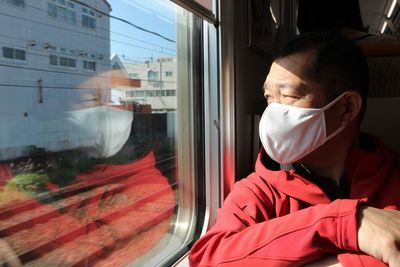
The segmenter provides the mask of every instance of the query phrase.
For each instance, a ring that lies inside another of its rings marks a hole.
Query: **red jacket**
[[[259,153],[254,172],[245,179],[237,182],[218,213],[216,224],[201,238],[193,245],[189,258],[190,266],[237,266],[241,267],[276,266],[297,266],[314,261],[329,253],[335,253],[343,266],[387,266],[374,258],[359,251],[357,237],[357,229],[356,210],[361,201],[378,208],[399,209],[400,205],[400,162],[397,154],[386,148],[377,138],[369,137],[375,145],[376,149],[374,153],[357,148],[350,151],[347,158],[346,174],[351,190],[349,199],[339,199],[331,201],[321,188],[307,180],[294,171],[273,171],[266,168],[261,161],[264,151]]]

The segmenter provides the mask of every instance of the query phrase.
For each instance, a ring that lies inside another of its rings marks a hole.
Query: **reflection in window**
[[[0,26],[0,43],[13,45],[2,47],[2,59],[25,60],[23,66],[15,64],[4,64],[0,68],[1,89],[0,94],[0,233],[0,254],[2,261],[11,266],[123,266],[127,265],[144,266],[151,261],[167,259],[189,244],[195,209],[188,204],[194,203],[195,177],[189,170],[194,149],[183,142],[193,130],[186,124],[180,128],[180,120],[193,121],[187,114],[193,114],[192,98],[178,98],[179,94],[187,94],[191,85],[180,81],[196,74],[180,73],[177,69],[187,71],[197,59],[179,56],[178,52],[189,51],[193,42],[190,32],[194,17],[169,1],[136,1],[134,6],[132,1],[101,0],[81,1],[47,0],[43,9],[43,1],[29,1],[30,8],[23,11],[24,17],[0,15],[1,25],[13,25],[13,30]],[[80,25],[74,28],[54,20]],[[35,43],[25,51],[14,47],[27,47],[27,43]],[[164,74],[171,72],[169,78],[159,82]],[[92,29],[101,25],[97,31],[88,31],[80,26]],[[140,25],[144,30],[139,30],[131,24]],[[189,55],[199,55],[198,51],[191,51]],[[152,70],[150,77],[154,82],[149,81],[148,70]],[[75,16],[83,18],[76,24]],[[36,16],[42,12],[40,20]],[[28,50],[30,59],[26,61]]]

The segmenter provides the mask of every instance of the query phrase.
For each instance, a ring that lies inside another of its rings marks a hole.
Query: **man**
[[[321,266],[400,266],[400,214],[398,210],[400,205],[400,164],[397,154],[387,148],[375,137],[359,133],[359,127],[364,111],[368,85],[368,68],[360,49],[344,37],[326,33],[312,33],[299,36],[289,43],[273,63],[264,85],[264,92],[268,105],[260,121],[260,137],[263,147],[258,156],[254,173],[237,183],[219,211],[216,224],[192,247],[189,259],[191,266],[297,266],[307,264]]]

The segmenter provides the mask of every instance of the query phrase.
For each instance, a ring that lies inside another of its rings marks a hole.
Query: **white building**
[[[106,112],[108,117],[114,111],[109,111],[106,105],[110,100],[111,77],[107,74],[110,70],[110,19],[108,15],[112,8],[106,0],[82,0],[78,1],[60,0],[0,0],[0,62],[0,160],[8,159],[24,155],[30,146],[42,147],[54,151],[86,147],[96,155],[110,155],[109,144],[104,144],[104,136],[98,133],[102,129],[111,127],[112,120],[105,121],[102,119]],[[123,121],[133,120],[129,114]]]
[[[128,98],[132,93],[131,92],[141,88],[141,81],[138,79],[132,79],[129,74],[125,66],[120,59],[117,54],[112,54],[111,57],[112,79],[111,102],[114,105],[119,105],[129,103]]]
[[[177,85],[177,63],[175,57],[162,57],[154,60],[151,58],[142,62],[138,61],[134,61],[124,58],[120,61],[123,65],[124,70],[128,73],[129,78],[140,80],[141,84],[140,88],[133,88],[130,90],[126,91],[126,101],[131,102],[136,102],[146,104],[150,104],[153,112],[157,112],[176,111],[177,107],[177,99],[176,95]],[[115,56],[111,61],[115,60]]]

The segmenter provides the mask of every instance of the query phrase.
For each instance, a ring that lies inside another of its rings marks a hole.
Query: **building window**
[[[58,56],[52,55],[50,55],[49,61],[50,65],[56,65],[54,66],[58,65]]]
[[[66,2],[65,0],[60,0],[56,1],[54,0],[50,0],[50,2],[48,2],[48,14],[49,16],[57,19],[63,22],[66,22],[72,24],[76,24],[76,17],[75,6],[74,4],[70,2]]]
[[[76,66],[76,60],[71,58],[63,57],[59,57],[60,62],[60,66],[68,67],[73,68],[77,67]]]
[[[67,57],[54,55],[50,55],[49,60],[49,64],[55,66],[60,66],[72,68],[76,68],[76,59],[71,58]]]
[[[92,29],[95,29],[96,27],[95,13],[94,11],[87,8],[82,8],[82,26]]]
[[[166,95],[166,91],[164,90],[156,90],[156,96],[161,97],[165,96]]]
[[[25,0],[5,0],[5,2],[12,5],[21,7],[25,7]]]
[[[173,72],[171,71],[166,71],[165,74],[166,77],[172,77],[173,76]]]
[[[136,91],[132,92],[134,94],[131,96],[136,97],[144,97],[145,95],[145,91],[141,90]]]
[[[176,90],[166,90],[166,96],[176,96]]]
[[[149,81],[153,81],[158,80],[159,76],[159,72],[158,71],[154,71],[150,69],[147,74],[148,74],[148,79]]]
[[[130,78],[138,78],[139,77],[139,73],[133,73],[129,74]]]
[[[88,61],[84,60],[83,63],[83,67],[85,70],[96,71],[96,63],[92,61]]]
[[[26,54],[25,50],[18,49],[14,48],[7,47],[3,47],[3,57],[8,59],[12,59],[24,61],[26,60]]]

